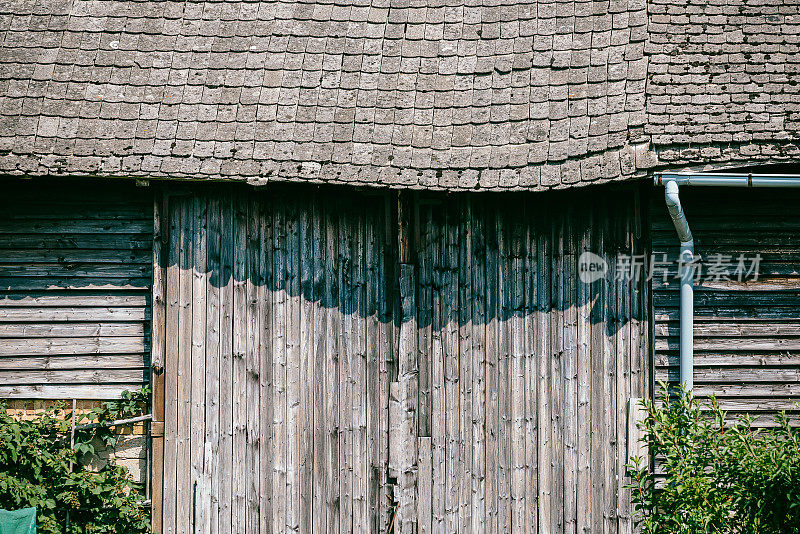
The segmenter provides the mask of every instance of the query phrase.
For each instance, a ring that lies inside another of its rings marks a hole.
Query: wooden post
[[[165,244],[164,233],[168,227],[164,221],[167,211],[168,198],[166,193],[158,191],[154,194],[153,225],[153,257],[152,314],[151,377],[152,398],[151,402],[153,418],[150,428],[152,452],[151,471],[151,493],[152,513],[151,520],[153,532],[161,532],[163,524],[162,512],[163,508],[164,428],[165,398],[164,394],[165,382],[164,378],[166,309],[165,294],[165,261],[164,248]]]

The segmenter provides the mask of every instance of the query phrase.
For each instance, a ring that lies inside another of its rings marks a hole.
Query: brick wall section
[[[99,440],[94,443],[97,455],[85,457],[82,461],[92,469],[98,469],[105,465],[111,458],[118,465],[126,467],[130,472],[134,482],[144,484],[146,479],[147,461],[146,436],[146,429],[143,423],[118,428],[119,436],[116,445],[111,449],[105,448]],[[70,412],[72,408],[72,400],[57,401],[51,400],[30,400],[11,399],[5,401],[9,415],[22,419],[40,417],[45,410],[57,406],[63,406],[66,412]],[[103,401],[77,400],[76,405],[76,415],[86,414],[101,405]]]
[[[649,81],[647,89],[648,132],[662,164],[669,165],[696,163],[720,164],[730,162],[778,161],[799,157],[798,138],[800,131],[800,1],[790,0],[649,0],[649,41],[647,47],[649,58]]]

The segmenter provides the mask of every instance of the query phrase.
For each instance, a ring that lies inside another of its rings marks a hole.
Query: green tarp
[[[32,507],[13,511],[0,510],[0,534],[36,534],[36,508]]]

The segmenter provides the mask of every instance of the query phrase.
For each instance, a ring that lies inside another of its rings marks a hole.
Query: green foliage
[[[708,406],[701,406],[692,395],[683,391],[671,398],[664,385],[663,406],[647,399],[643,402],[647,415],[641,426],[645,433],[650,455],[660,460],[664,474],[664,481],[657,482],[651,467],[641,458],[634,458],[630,468],[632,496],[642,530],[645,534],[686,534],[693,533],[758,534],[800,533],[800,451],[796,429],[792,428],[784,414],[777,418],[778,427],[774,429],[753,429],[748,417],[726,426],[725,415],[714,398]]]
[[[79,461],[81,454],[95,452],[91,442],[99,438],[108,444],[114,442],[113,432],[105,425],[98,428],[76,433],[75,448],[70,448],[71,413],[65,413],[62,406],[48,409],[38,418],[21,420],[9,415],[4,403],[0,403],[0,509],[17,509],[30,506],[37,507],[38,531],[43,534],[114,533],[149,533],[149,510],[140,503],[143,497],[140,487],[134,483],[127,469],[110,463],[98,471],[87,470]],[[147,389],[116,402],[106,403],[83,419],[93,422],[107,423],[116,419],[140,414],[146,406],[141,400],[147,398]]]

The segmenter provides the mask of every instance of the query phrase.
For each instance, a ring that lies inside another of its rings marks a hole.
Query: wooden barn
[[[715,394],[731,415],[754,414],[763,425],[777,409],[796,413],[800,395],[800,198],[797,15],[781,3],[720,0],[581,0],[521,2],[157,0],[17,0],[0,6],[0,396],[13,404],[37,400],[97,401],[151,384],[153,413],[142,455],[157,533],[457,532],[632,533],[634,520],[624,465],[639,451],[637,399],[657,394],[658,381],[689,383],[702,399]],[[689,249],[696,276],[681,279],[678,259]]]

